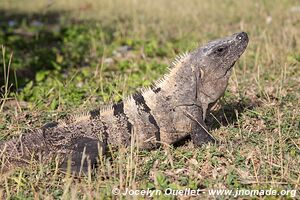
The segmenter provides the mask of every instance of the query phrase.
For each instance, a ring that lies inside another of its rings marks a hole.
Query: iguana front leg
[[[192,114],[186,110],[185,113],[186,116],[191,120],[192,120],[191,125],[191,131],[190,135],[194,145],[196,146],[200,146],[209,142],[214,143],[218,142],[217,141],[209,132],[207,127],[204,122],[203,117],[202,111],[199,111],[199,109],[198,105],[196,109],[197,110],[196,114]]]
[[[200,122],[197,120],[192,123],[191,133],[191,137],[192,141],[195,146],[200,146],[207,143],[211,142],[212,143],[216,143],[217,140],[209,133],[207,128],[203,120],[200,120]]]

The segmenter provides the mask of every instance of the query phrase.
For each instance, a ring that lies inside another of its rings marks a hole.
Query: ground
[[[144,0],[82,1],[12,1],[5,0],[0,2],[0,44],[2,44],[1,68],[0,141],[15,137],[33,127],[39,127],[47,122],[63,118],[70,113],[77,113],[119,100],[145,86],[149,86],[153,81],[161,77],[176,54],[191,50],[210,40],[244,30],[249,34],[250,41],[247,50],[236,64],[225,95],[209,114],[207,121],[211,129],[211,133],[221,142],[217,145],[206,145],[201,148],[194,148],[189,140],[175,146],[165,146],[153,151],[139,151],[135,148],[118,150],[108,159],[102,159],[96,172],[79,178],[58,170],[55,159],[49,164],[33,163],[27,168],[21,168],[0,176],[0,197],[11,199],[30,199],[34,198],[47,199],[110,199],[127,197],[112,194],[113,188],[126,189],[146,189],[166,191],[167,188],[178,189],[203,189],[208,196],[208,190],[225,188],[234,190],[259,189],[290,190],[289,195],[277,196],[255,196],[259,198],[273,199],[280,198],[285,199],[295,197],[293,190],[297,190],[296,197],[300,198],[300,101],[300,4],[297,0],[253,1],[198,1],[166,0],[148,1]],[[195,198],[190,196],[173,196],[155,195],[156,199],[182,199]],[[233,196],[224,195],[217,198],[230,200]],[[238,198],[252,198],[242,195]],[[144,199],[144,195],[136,198]]]

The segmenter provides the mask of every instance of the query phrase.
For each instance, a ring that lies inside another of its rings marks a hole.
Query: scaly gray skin
[[[0,144],[1,155],[6,157],[2,161],[2,169],[23,165],[33,159],[38,159],[43,162],[55,155],[59,155],[63,158],[62,167],[66,167],[68,158],[72,159],[72,169],[77,171],[88,166],[86,158],[82,163],[82,154],[87,155],[91,163],[95,163],[100,152],[105,153],[108,145],[117,147],[130,145],[134,134],[136,142],[140,149],[153,149],[164,143],[173,144],[190,135],[194,144],[198,146],[208,142],[215,142],[214,138],[208,133],[204,122],[206,114],[211,106],[224,94],[234,64],[246,49],[248,42],[248,37],[246,33],[242,32],[224,38],[212,41],[188,54],[184,54],[176,58],[174,65],[165,76],[151,87],[141,92],[129,97],[123,101],[103,109],[97,109],[81,115],[72,117],[62,122],[52,122],[41,128],[22,135],[19,139],[14,139]]]

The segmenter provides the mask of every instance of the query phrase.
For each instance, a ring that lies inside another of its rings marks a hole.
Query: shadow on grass
[[[251,110],[260,105],[260,103],[256,101],[249,99],[244,99],[239,101],[227,103],[221,104],[223,104],[220,109],[213,111],[207,116],[206,123],[210,128],[210,130],[214,130],[219,128],[222,126],[228,126],[236,123],[238,119],[245,110]]]
[[[16,71],[18,85],[20,89],[29,81],[35,79],[36,75],[39,71],[55,70],[62,74],[70,67],[78,67],[90,65],[101,57],[103,47],[99,43],[92,58],[89,54],[92,46],[92,42],[99,40],[101,30],[105,33],[106,38],[111,38],[114,30],[110,27],[106,27],[99,29],[98,21],[92,20],[86,20],[82,21],[73,19],[69,16],[69,12],[64,10],[55,12],[44,12],[33,14],[22,13],[9,10],[4,10],[0,8],[0,45],[4,45],[6,48],[5,62],[8,63],[10,53],[13,52],[13,60],[12,69]],[[0,63],[0,85],[4,85],[3,70],[3,60],[1,54]],[[15,83],[14,77],[11,72],[10,83]],[[92,36],[90,31],[94,31]]]
[[[34,78],[37,71],[53,68],[52,60],[55,60],[56,55],[55,48],[60,50],[62,38],[56,33],[61,30],[58,30],[57,25],[60,19],[60,13],[54,12],[48,12],[44,14],[34,14],[16,13],[12,11],[0,10],[1,15],[0,16],[0,44],[6,46],[6,55],[5,60],[8,64],[8,58],[11,51],[14,54],[12,67],[16,72],[18,79],[18,84],[23,85],[27,81]],[[0,72],[3,72],[3,60],[1,55],[1,67]],[[0,84],[3,85],[3,76],[0,76]]]
[[[243,100],[227,103],[221,106],[221,108],[217,110],[211,111],[207,116],[205,122],[208,127],[209,127],[209,131],[212,131],[218,129],[222,126],[226,126],[233,125],[237,122],[238,118],[247,110],[251,110],[258,106],[261,106],[259,102],[248,99],[243,99]],[[187,137],[180,141],[175,143],[173,147],[178,147],[184,145],[187,141],[191,140],[191,136],[187,136]]]

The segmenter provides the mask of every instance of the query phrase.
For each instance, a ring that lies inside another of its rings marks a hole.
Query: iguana
[[[209,133],[204,122],[207,113],[210,108],[224,93],[234,64],[246,49],[248,42],[248,36],[244,31],[224,38],[212,41],[190,53],[184,53],[177,57],[169,71],[163,78],[155,82],[152,86],[126,98],[122,101],[102,109],[98,109],[57,122],[48,123],[42,127],[28,132],[15,139],[0,143],[0,154],[2,170],[15,166],[21,166],[27,163],[32,159],[48,160],[51,156],[59,155],[63,158],[62,166],[66,165],[67,157],[72,159],[71,168],[76,171],[81,167],[88,167],[87,161],[82,162],[82,157],[84,153],[92,164],[96,162],[100,152],[106,153],[108,145],[115,147],[130,146],[134,134],[136,138],[136,143],[140,149],[153,149],[164,143],[173,144],[190,135],[195,147],[215,140]]]

